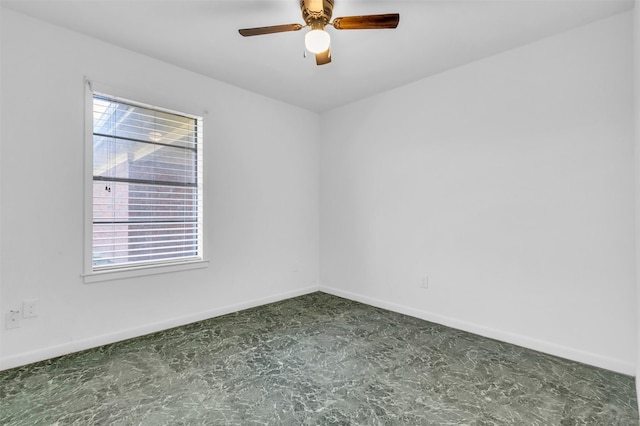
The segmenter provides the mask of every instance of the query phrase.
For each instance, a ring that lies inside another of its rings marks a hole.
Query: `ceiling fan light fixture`
[[[327,32],[322,29],[314,29],[306,33],[305,38],[305,46],[308,51],[314,53],[314,54],[324,52],[329,48],[330,44],[330,36]]]

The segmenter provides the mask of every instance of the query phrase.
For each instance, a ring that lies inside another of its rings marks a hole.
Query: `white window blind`
[[[137,266],[158,265],[202,259],[202,118],[196,117],[119,99],[94,92],[93,99],[93,228],[92,232],[93,270],[123,269]]]

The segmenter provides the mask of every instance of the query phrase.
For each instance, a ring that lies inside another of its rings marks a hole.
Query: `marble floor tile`
[[[639,425],[634,378],[595,368],[318,292],[284,301],[6,371],[0,372],[0,425],[483,425]]]

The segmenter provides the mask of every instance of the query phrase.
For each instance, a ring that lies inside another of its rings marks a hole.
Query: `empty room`
[[[640,371],[638,295],[640,232],[640,6],[636,0],[90,0],[0,0],[0,425],[639,425],[636,377]]]

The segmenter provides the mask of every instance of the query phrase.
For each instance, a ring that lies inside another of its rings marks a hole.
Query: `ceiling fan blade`
[[[286,24],[284,25],[279,25],[273,26],[252,28],[246,29],[240,29],[238,30],[241,35],[246,37],[251,36],[269,34],[284,32],[293,31],[297,31],[304,27],[300,24]]]
[[[333,24],[334,27],[339,30],[360,29],[389,29],[396,28],[399,22],[399,13],[394,13],[392,14],[369,15],[361,16],[355,16],[339,17],[334,19]]]
[[[328,49],[315,55],[317,65],[323,65],[331,62],[331,55],[330,48],[328,48]]]

